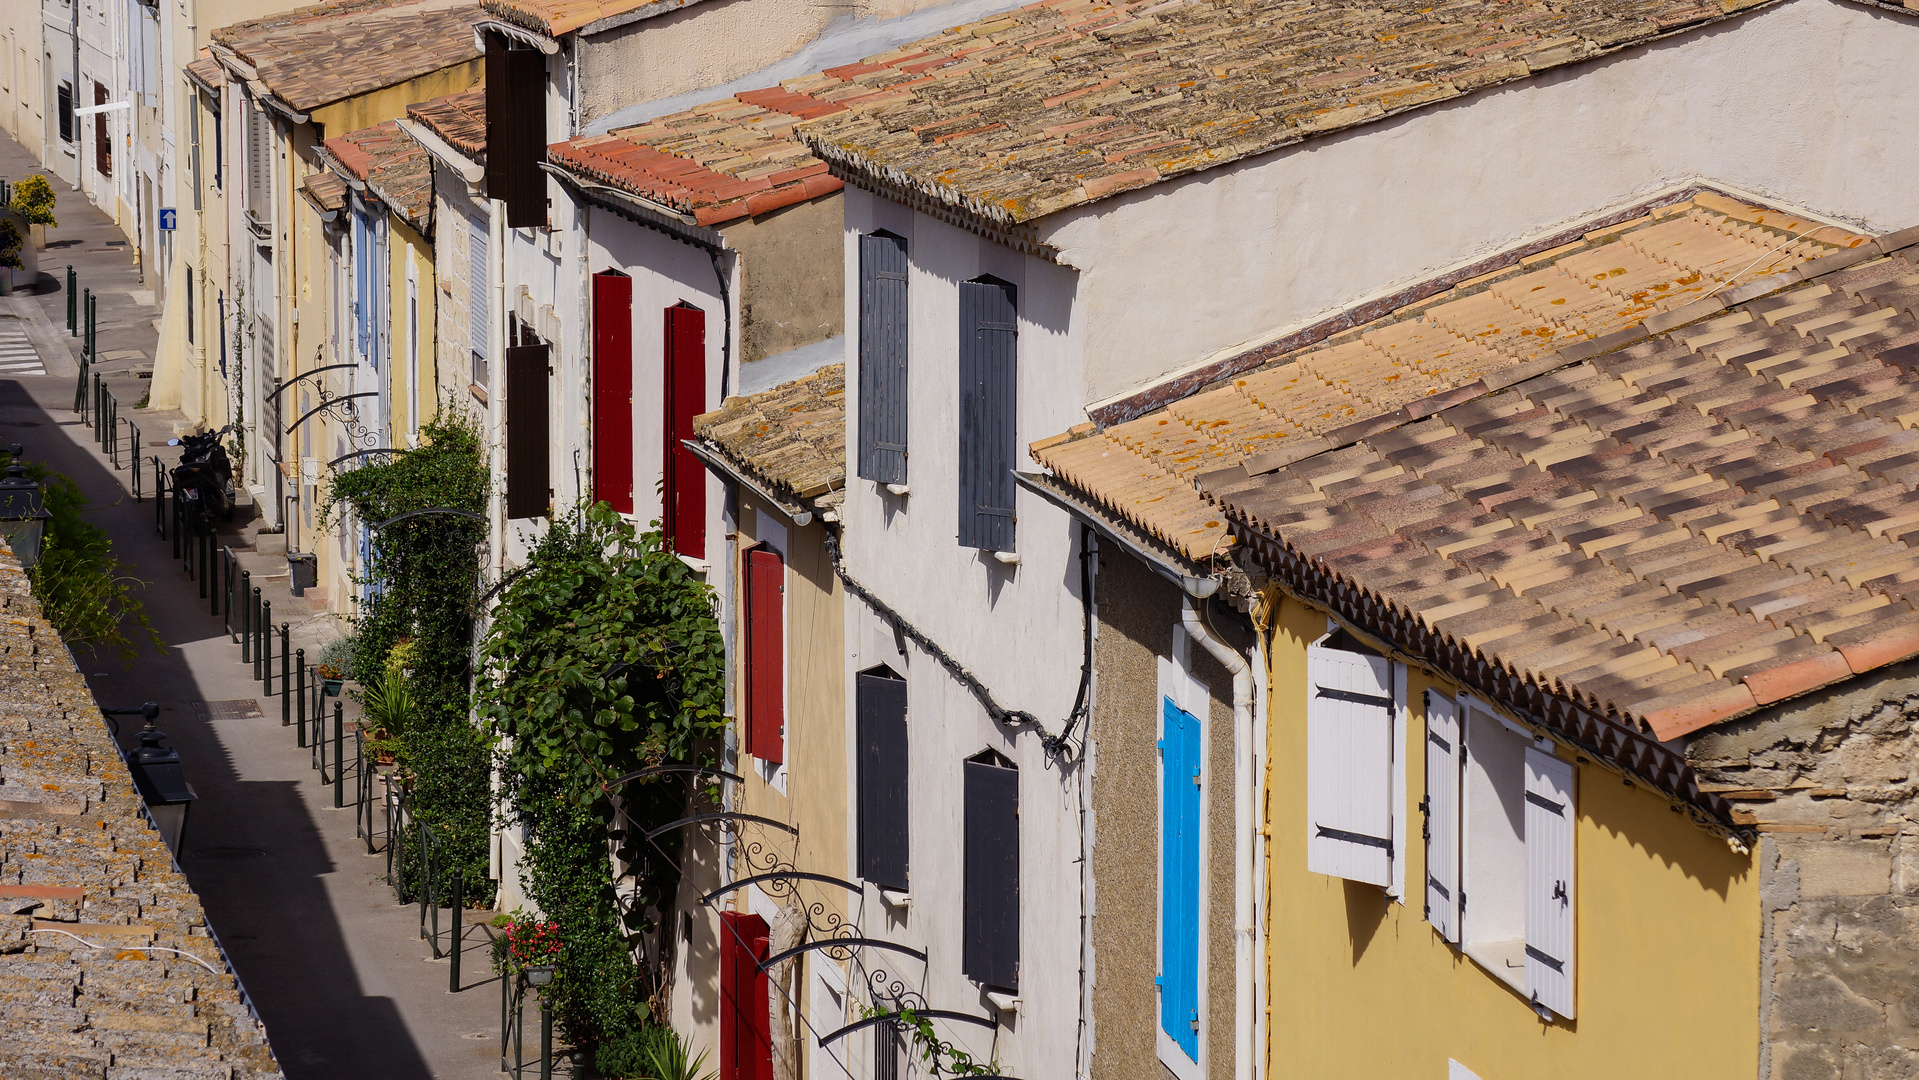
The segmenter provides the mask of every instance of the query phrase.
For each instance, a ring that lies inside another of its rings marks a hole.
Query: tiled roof
[[[484,161],[486,148],[485,89],[478,89],[444,96],[408,106],[408,117],[427,127],[454,148],[478,161]]]
[[[337,174],[329,170],[310,174],[302,181],[303,194],[319,209],[326,212],[337,212],[345,206],[347,188],[345,180]]]
[[[1282,541],[1471,650],[1666,739],[1919,652],[1919,431],[1919,265],[1878,253],[1919,235],[1842,248],[1786,246],[1790,271],[1703,297],[1774,246],[1766,231],[1695,206],[1608,234],[1380,323],[1105,433],[1037,446],[1036,455],[1068,484],[1194,559],[1233,543],[1225,528]]]
[[[661,0],[483,0],[488,13],[505,21],[551,37],[564,35],[598,20],[627,13]],[[695,0],[681,0],[679,4],[665,3],[660,6],[669,9]]]
[[[214,41],[257,70],[260,80],[291,109],[303,112],[343,99],[393,85],[479,57],[471,27],[484,16],[476,0],[339,0],[223,27],[213,32]]]
[[[694,418],[695,435],[773,492],[803,500],[823,509],[843,501],[845,482],[845,365],[835,363],[807,376],[757,394],[730,398],[721,409]]]
[[[833,113],[803,128],[802,136],[825,160],[1004,224],[1012,224],[1591,57],[1767,2],[1754,0],[1576,0],[1552,5],[1506,0],[1365,3],[1334,0],[1045,0],[813,76],[786,81],[782,88]]]
[[[432,213],[432,159],[423,146],[400,129],[398,121],[391,121],[326,140],[325,149],[344,168],[418,230],[430,229]]]
[[[796,124],[811,113],[811,106],[778,89],[745,93],[604,135],[580,137],[549,147],[549,157],[556,165],[692,215],[701,226],[771,211],[836,191],[845,186],[793,136]]]
[[[0,1077],[216,1077],[256,1080],[281,1076],[265,1037],[207,926],[204,910],[146,818],[126,767],[70,654],[39,609],[12,554],[0,547],[0,823],[0,1031]]]
[[[225,85],[225,69],[216,58],[208,54],[186,65],[185,71],[191,79],[210,89],[219,89]]]

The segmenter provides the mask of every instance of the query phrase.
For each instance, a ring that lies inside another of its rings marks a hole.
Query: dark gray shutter
[[[513,48],[501,34],[487,34],[486,63],[487,152],[486,177],[488,197],[504,202],[509,228],[536,227],[547,225],[546,184],[539,166],[546,154],[545,118],[546,74],[544,54],[533,48]]]
[[[506,509],[508,518],[544,516],[549,510],[548,366],[548,345],[543,343],[506,349],[506,426]]]
[[[858,474],[863,478],[889,484],[906,484],[907,404],[907,264],[905,239],[885,232],[861,236],[860,257],[859,428]]]
[[[971,760],[964,763],[964,871],[962,973],[989,988],[1012,992],[1018,989],[1020,938],[1018,796],[1018,770],[991,760]]]
[[[905,681],[884,667],[856,675],[859,854],[860,877],[880,886],[904,891],[909,890],[908,769],[907,695]]]
[[[961,283],[959,363],[961,407],[958,487],[960,496],[958,542],[963,546],[992,551],[1013,551],[1015,539],[1014,496],[1017,330],[1014,288],[1008,283],[987,279]]]

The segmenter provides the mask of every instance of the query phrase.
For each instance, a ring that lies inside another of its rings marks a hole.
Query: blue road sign
[[[177,210],[173,208],[160,208],[159,213],[159,230],[164,231],[176,231]]]

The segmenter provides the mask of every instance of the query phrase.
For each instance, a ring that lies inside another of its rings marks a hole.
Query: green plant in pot
[[[322,689],[325,696],[338,697],[345,681],[353,677],[352,658],[355,645],[354,635],[346,635],[333,640],[323,647],[315,664],[315,671],[322,683]]]
[[[707,1056],[705,1052],[694,1054],[687,1040],[673,1028],[658,1024],[642,1023],[610,1037],[597,1048],[594,1064],[602,1075],[620,1080],[716,1080],[718,1073],[706,1067]]]

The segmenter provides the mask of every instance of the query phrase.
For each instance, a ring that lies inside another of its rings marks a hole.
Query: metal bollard
[[[271,601],[258,596],[259,588],[255,588],[258,610],[255,625],[256,640],[254,654],[254,678],[258,681],[265,680],[265,695],[271,696],[271,659],[269,653],[271,638]]]
[[[66,284],[67,304],[66,321],[70,336],[77,336],[78,328],[78,306],[76,292],[77,276],[73,267],[70,263],[66,268]]]
[[[334,790],[334,806],[341,809],[344,805],[342,765],[343,723],[343,704],[336,700],[334,704],[333,715],[334,724],[333,733],[334,768],[335,777]]]
[[[304,649],[295,650],[295,666],[297,673],[297,690],[293,696],[298,702],[299,713],[298,717],[299,723],[296,736],[296,746],[303,748],[307,745],[306,732],[306,698],[307,688]]]
[[[552,1080],[552,1016],[542,988],[540,995],[541,1041],[540,1080]]]
[[[242,663],[250,663],[252,646],[251,631],[252,604],[248,600],[250,585],[250,570],[241,570],[241,594],[242,604],[240,634],[241,658]]]
[[[89,286],[84,293],[82,312],[84,335],[82,342],[82,355],[84,360],[90,362],[92,358],[93,332],[93,300],[92,291]]]
[[[200,545],[199,580],[200,599],[207,599],[210,591],[209,582],[210,572],[212,568],[212,530],[210,523],[202,530]]]
[[[290,724],[290,711],[288,700],[291,688],[289,642],[290,628],[288,623],[282,622],[280,626],[280,673],[281,695],[283,699],[283,726]]]
[[[452,875],[450,885],[450,901],[452,925],[451,930],[451,946],[449,980],[449,993],[460,993],[460,972],[463,919],[462,875],[456,866]]]
[[[155,516],[156,531],[162,540],[166,539],[165,509],[166,505],[166,476],[161,466],[160,458],[156,455],[152,457],[155,474]]]

